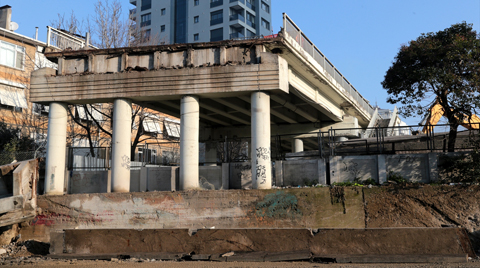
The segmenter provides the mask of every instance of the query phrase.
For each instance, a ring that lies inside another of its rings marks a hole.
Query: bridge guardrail
[[[324,55],[306,36],[294,22],[290,19],[286,13],[283,13],[283,32],[291,37],[310,55],[317,61],[336,82],[342,86],[349,95],[357,102],[358,106],[364,109],[371,115],[373,114],[374,110],[373,106],[361,95],[341,73]]]

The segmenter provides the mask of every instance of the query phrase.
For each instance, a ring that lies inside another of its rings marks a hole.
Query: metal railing
[[[89,49],[98,49],[98,48],[90,44],[89,36],[88,32],[86,39],[77,38],[70,34],[54,28],[47,26],[47,46],[53,46],[63,50],[65,49],[80,50],[88,48]]]
[[[241,20],[239,21],[245,22],[245,20],[244,16],[238,13],[236,14],[234,14],[230,15],[230,21],[237,20]]]
[[[323,67],[327,74],[331,76],[345,91],[346,95],[350,95],[352,99],[356,101],[359,107],[361,107],[366,110],[368,114],[372,115],[374,111],[373,107],[341,73],[324,55],[307,37],[295,23],[290,19],[286,13],[283,13],[283,34],[292,37],[309,55],[313,57],[318,64]]]
[[[230,35],[230,39],[240,38],[244,38],[245,37],[243,33],[239,32],[235,32],[237,33],[231,33]]]

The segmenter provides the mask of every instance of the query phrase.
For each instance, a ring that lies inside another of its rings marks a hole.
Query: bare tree
[[[89,25],[89,29],[92,35],[94,45],[100,48],[115,48],[128,46],[129,36],[129,30],[130,24],[128,19],[122,18],[122,8],[120,2],[116,0],[112,2],[108,0],[103,1],[99,0],[95,3],[95,13],[92,17],[92,24]]]

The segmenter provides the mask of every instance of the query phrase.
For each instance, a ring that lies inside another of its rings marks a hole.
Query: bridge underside
[[[55,120],[65,114],[66,104],[78,104],[114,102],[113,132],[130,133],[131,121],[124,121],[132,102],[181,119],[181,145],[185,148],[180,166],[198,166],[198,142],[227,136],[252,137],[252,159],[258,166],[252,165],[252,173],[268,179],[259,181],[268,184],[271,179],[270,160],[270,136],[292,134],[292,138],[302,138],[314,144],[318,132],[333,128],[354,128],[368,125],[371,116],[362,108],[305,54],[282,37],[272,39],[149,47],[106,50],[68,51],[46,54],[50,59],[58,62],[58,70],[48,69],[37,70],[32,74],[31,93],[31,102],[50,104],[49,139],[54,137],[56,128],[51,127]],[[126,147],[131,138],[113,134],[112,177],[126,172],[115,171],[115,156],[119,166],[125,161]],[[52,193],[60,193],[61,183],[47,180],[51,185]],[[47,169],[47,177],[58,173],[58,166],[50,163],[52,170]],[[184,174],[192,180],[198,177],[198,172],[183,170]],[[50,152],[58,158],[63,148],[57,148],[58,154],[49,146]],[[358,137],[359,132],[344,133],[348,137]],[[258,161],[254,160],[259,149],[269,156],[258,154]],[[124,191],[129,188],[124,185],[117,191]],[[57,129],[61,135],[64,129]],[[126,181],[125,177],[116,181]],[[55,143],[62,143],[55,139]]]

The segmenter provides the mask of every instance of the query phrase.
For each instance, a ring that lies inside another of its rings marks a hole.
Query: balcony
[[[213,26],[214,25],[223,23],[223,16],[222,18],[214,19],[210,21],[210,26]]]
[[[129,18],[134,21],[136,20],[136,8],[129,10]]]
[[[217,1],[212,1],[210,4],[210,8],[212,8],[223,5],[223,0],[215,0]]]
[[[147,21],[141,22],[140,27],[150,26],[151,24],[151,20]]]
[[[245,4],[245,0],[230,0],[230,3],[237,2],[242,2],[240,3]]]
[[[243,15],[239,14],[232,14],[234,15],[230,15],[230,21],[239,20],[243,22],[245,22],[245,19]]]
[[[255,11],[255,6],[247,0],[246,5],[247,7],[254,11]]]
[[[247,25],[255,29],[255,23],[251,21],[248,21],[247,19],[246,23]]]
[[[234,32],[236,33],[231,33],[230,35],[230,39],[243,38],[246,36],[242,33],[240,32]]]
[[[136,0],[130,0],[130,4],[135,5],[136,7],[137,3]]]

